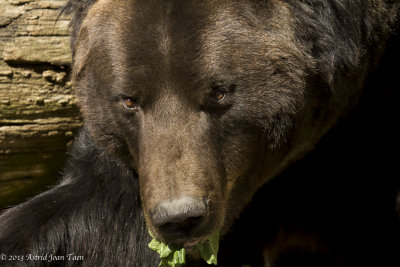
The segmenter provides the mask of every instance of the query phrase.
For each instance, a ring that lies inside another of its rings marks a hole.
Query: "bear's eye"
[[[137,108],[137,104],[134,98],[128,97],[122,99],[122,103],[125,108],[129,110],[132,110]]]
[[[209,94],[210,101],[211,100],[215,102],[219,102],[222,101],[225,97],[225,93],[220,91],[213,91],[213,92]]]

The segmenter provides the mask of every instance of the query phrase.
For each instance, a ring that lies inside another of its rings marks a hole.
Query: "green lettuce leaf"
[[[185,256],[185,248],[183,247],[170,246],[158,240],[150,233],[153,238],[149,244],[148,243],[149,248],[155,251],[160,255],[161,261],[158,267],[173,267],[185,264],[186,263]],[[200,243],[194,246],[194,251],[198,251],[203,259],[209,264],[217,265],[217,256],[219,245],[219,233],[214,233],[208,237],[206,242]]]
[[[159,267],[174,267],[178,264],[185,264],[185,249],[183,248],[178,249],[172,248],[171,248],[166,244],[156,239],[152,236],[153,240],[148,244],[149,248],[155,251],[160,255],[161,261],[159,265]]]

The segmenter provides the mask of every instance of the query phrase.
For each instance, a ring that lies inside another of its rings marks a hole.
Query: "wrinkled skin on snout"
[[[312,127],[304,127],[304,121],[311,118],[308,111],[316,108],[305,97],[306,87],[305,76],[312,63],[295,40],[288,8],[278,1],[256,4],[249,1],[240,1],[233,5],[228,1],[122,1],[100,0],[92,5],[73,38],[74,68],[73,78],[86,124],[94,140],[111,154],[119,157],[138,173],[143,210],[149,230],[158,238],[167,242],[193,245],[216,231],[224,234],[259,187],[278,173],[306,150],[305,139],[315,134]],[[321,126],[317,121],[312,126],[316,128]]]

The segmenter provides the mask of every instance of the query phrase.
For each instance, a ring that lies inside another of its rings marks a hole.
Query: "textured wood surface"
[[[73,94],[69,77],[71,54],[69,44],[69,17],[65,15],[59,15],[67,0],[40,1],[36,0],[0,0],[0,209],[5,199],[9,197],[6,192],[12,191],[12,185],[19,183],[24,179],[42,179],[43,175],[56,176],[54,171],[62,167],[67,142],[71,140],[74,133],[81,124],[76,100]]]

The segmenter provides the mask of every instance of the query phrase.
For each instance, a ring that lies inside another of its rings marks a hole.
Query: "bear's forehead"
[[[266,38],[265,34],[279,31],[279,35],[288,35],[292,34],[291,26],[289,7],[282,3],[277,4],[276,1],[268,1],[269,5],[260,8],[251,1],[244,0],[233,3],[229,1],[220,0],[216,1],[204,0],[155,0],[151,1],[145,0],[98,0],[90,7],[84,20],[83,26],[94,30],[101,27],[102,33],[112,34],[126,40],[130,37],[150,43],[151,39],[164,44],[159,46],[165,49],[165,41],[174,36],[177,42],[179,40],[187,46],[186,42],[193,36],[205,35],[209,36],[213,35],[225,40],[229,39],[227,43],[232,43],[232,40],[239,39],[233,37],[249,38],[258,40],[263,38],[266,43],[273,41],[270,35]],[[101,37],[102,35],[98,33],[92,36]]]
[[[98,0],[89,9],[80,29],[77,40],[74,71],[77,75],[84,67],[88,60],[99,55],[107,55],[114,72],[123,79],[123,75],[130,75],[125,80],[133,79],[139,82],[143,78],[142,84],[148,81],[148,77],[144,78],[146,74],[154,75],[159,81],[165,83],[169,78],[171,84],[177,81],[185,83],[184,77],[188,77],[193,84],[193,77],[200,80],[209,79],[219,80],[218,76],[211,78],[215,73],[228,72],[232,73],[232,68],[236,68],[240,71],[259,65],[266,64],[264,58],[281,57],[281,50],[291,51],[296,49],[287,46],[293,39],[293,32],[290,27],[290,21],[282,21],[283,13],[288,12],[287,8],[283,5],[274,5],[274,0],[270,6],[264,7],[262,12],[270,12],[269,16],[257,16],[251,1],[243,1],[239,4],[232,5],[229,1],[165,0]],[[229,77],[219,79],[229,79]]]

